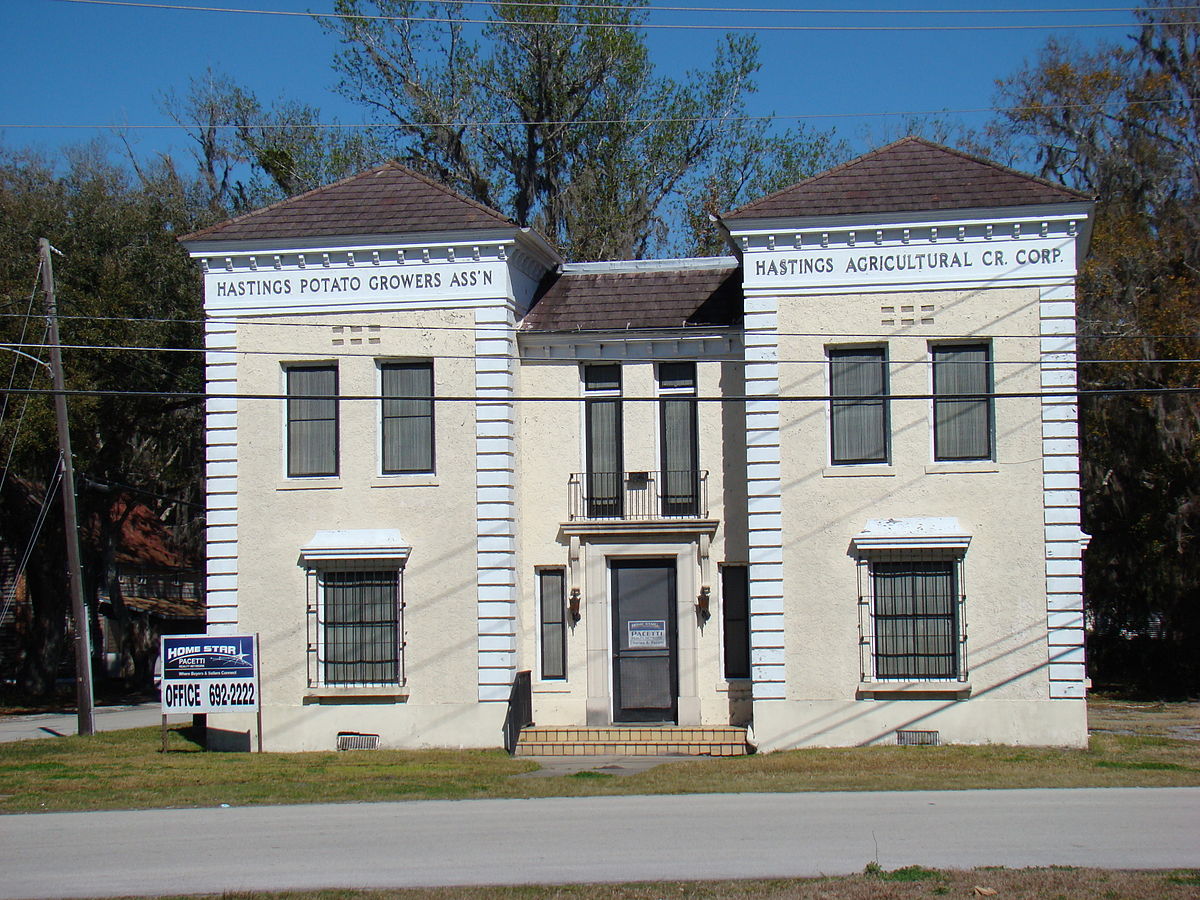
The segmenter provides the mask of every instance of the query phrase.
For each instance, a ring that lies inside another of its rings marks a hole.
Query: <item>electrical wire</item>
[[[43,262],[40,257],[34,279],[34,283],[23,319],[19,342],[24,342],[37,293],[37,289],[43,269]],[[19,358],[14,360],[8,386],[9,391],[13,387],[20,362]],[[0,428],[2,428],[8,407],[8,398],[7,393],[0,408]],[[0,489],[3,485],[3,478],[0,476]]]
[[[63,350],[199,354],[211,353],[249,357],[260,356],[301,359],[361,359],[369,355],[390,356],[382,345],[363,344],[361,350],[337,350],[321,351],[251,350],[235,348],[184,348],[78,344],[60,345]],[[814,333],[786,335],[827,339],[842,343],[867,339],[895,339],[899,337],[945,341],[1016,339],[1038,340],[1063,336],[1059,335],[970,335],[870,333]],[[1136,364],[1140,365],[1175,364],[1200,364],[1200,358],[1183,357],[1155,358],[1119,358],[1076,357],[1075,362],[1082,364]],[[560,362],[593,362],[598,360],[514,356],[514,362],[531,363]],[[824,365],[829,360],[822,358],[781,358],[772,361],[782,365]],[[1047,361],[1039,357],[1035,359],[998,359],[991,361],[995,365],[1034,366]],[[1147,338],[1200,340],[1200,335],[1121,335],[1142,340]],[[436,358],[450,360],[476,360],[477,354],[437,353]],[[657,356],[622,356],[621,362],[656,362],[662,359]],[[713,357],[724,363],[747,363],[746,359]],[[12,349],[19,346],[42,347],[34,344],[19,345],[0,343],[0,349]],[[173,375],[172,371],[164,369],[162,374]],[[922,360],[901,361],[896,362],[926,362]],[[1048,353],[1061,353],[1069,351],[1048,351]]]
[[[708,396],[686,395],[686,399],[704,403],[751,403],[758,402],[787,403],[868,400],[900,401],[1026,399],[1073,401],[1082,396],[1114,396],[1131,395],[1160,396],[1200,394],[1200,386],[1177,387],[1073,388],[1068,390],[998,391],[959,394],[907,393],[903,394],[865,395],[793,394]],[[29,390],[17,389],[18,393],[31,393],[72,397],[170,398],[181,400],[252,400],[275,401],[297,400],[374,401],[404,399],[428,400],[438,403],[467,403],[484,405],[542,403],[578,403],[587,398],[577,396],[505,396],[449,395],[386,397],[379,394],[350,394],[289,396],[283,393],[111,390],[107,389],[67,389],[60,392],[49,387]],[[665,396],[619,396],[623,402],[658,403]]]
[[[17,589],[21,581],[34,547],[44,525],[52,498],[61,482],[63,473],[63,457],[60,452],[57,460],[55,471],[51,478],[20,562],[13,577],[12,586],[0,612],[0,624],[5,621],[15,600]]]
[[[1145,8],[1140,6],[1013,8],[990,8],[974,7],[909,9],[901,8],[870,9],[866,8],[800,8],[684,6],[571,2],[556,2],[554,6],[592,11],[666,12],[803,14],[930,15],[982,15],[1099,13],[1122,12],[1134,13]],[[61,0],[67,2],[112,6],[148,5],[156,8],[209,11],[254,13],[361,20],[393,20],[400,17],[382,15],[298,12],[214,7],[191,7],[173,4],[137,4],[115,0]],[[458,6],[490,6],[543,8],[546,4],[537,0],[424,0],[431,5]],[[1197,10],[1200,6],[1183,5],[1157,8],[1161,12],[1185,12]]]
[[[415,23],[487,25],[510,27],[527,27],[639,29],[696,31],[702,30],[771,32],[927,32],[974,31],[1082,30],[1145,27],[1190,26],[1200,24],[1196,21],[1049,24],[909,25],[815,25],[673,24],[634,22],[552,22],[529,20],[455,18],[427,16],[397,16],[308,12],[251,8],[235,8],[144,2],[133,0],[56,0],[65,3],[143,9],[278,16]]]
[[[1160,106],[1198,102],[1200,97],[1187,97],[1131,100],[1120,98],[1084,103],[1041,104],[1036,106],[991,106],[951,109],[862,112],[702,116],[553,120],[503,120],[379,123],[308,123],[301,125],[290,123],[191,123],[185,122],[128,124],[50,123],[0,123],[0,128],[33,130],[48,129],[92,130],[96,129],[145,130],[192,129],[219,130],[250,128],[264,130],[297,129],[322,130],[421,128],[480,128],[537,126],[552,127],[571,125],[608,125],[683,124],[707,122],[760,122],[900,117],[913,118],[944,115],[967,115],[985,113],[1014,113],[1051,110],[1095,109],[1117,104],[1125,108],[1136,106]]]

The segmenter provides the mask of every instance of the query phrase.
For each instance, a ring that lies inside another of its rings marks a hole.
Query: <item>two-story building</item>
[[[331,749],[342,735],[377,735],[381,746],[499,746],[515,680],[532,702],[531,748],[551,753],[556,739],[621,750],[651,725],[662,750],[725,752],[743,733],[761,749],[906,741],[1084,745],[1086,735],[1073,283],[1089,237],[1091,202],[1073,191],[910,137],[723,216],[731,254],[719,258],[567,264],[538,234],[393,163],[190,235],[184,243],[204,269],[207,346],[208,631],[260,634],[265,748]],[[247,733],[251,725],[231,715],[211,722],[215,729]]]

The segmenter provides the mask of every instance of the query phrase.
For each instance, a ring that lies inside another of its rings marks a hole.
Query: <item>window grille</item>
[[[828,351],[831,405],[830,410],[831,462],[835,464],[867,464],[888,462],[888,381],[885,349],[881,348],[833,348]]]
[[[966,597],[961,557],[948,557],[944,551],[914,549],[875,551],[859,561],[860,674],[863,681],[966,681],[967,675],[965,608]]]
[[[340,564],[335,568],[311,568],[307,569],[308,657],[308,686],[395,686],[405,684],[404,653],[404,608],[401,569],[383,567],[378,559]]]

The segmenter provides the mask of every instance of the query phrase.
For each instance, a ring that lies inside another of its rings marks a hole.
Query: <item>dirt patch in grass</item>
[[[1179,900],[1195,898],[1200,879],[1200,872],[1120,871],[1074,868],[938,870],[912,866],[888,872],[880,869],[855,876],[800,879],[654,883],[455,888],[382,891],[328,891],[305,893],[227,893],[220,900],[578,900],[780,900],[863,900],[943,897],[960,898],[996,897],[1000,900],[1062,900],[1078,898],[1101,898],[1107,900]]]
[[[1121,701],[1104,698],[1090,698],[1088,706],[1089,731],[1094,734],[1136,735],[1147,738],[1157,737],[1172,740],[1190,740],[1200,742],[1200,702],[1143,702]]]

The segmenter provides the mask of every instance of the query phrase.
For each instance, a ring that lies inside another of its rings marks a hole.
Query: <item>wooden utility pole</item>
[[[77,731],[79,735],[94,735],[94,720],[90,641],[90,623],[84,603],[73,464],[61,354],[50,243],[44,237],[39,241],[46,314],[49,326],[50,354],[58,435],[63,468],[62,490],[65,534],[73,619],[75,624],[75,654],[78,720]]]

